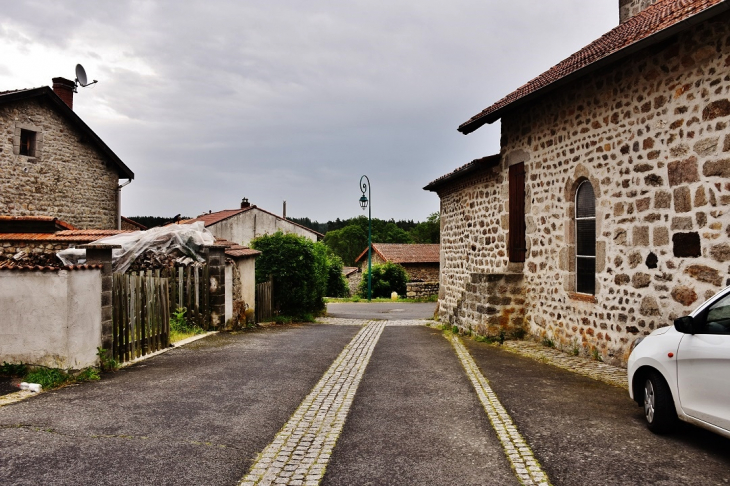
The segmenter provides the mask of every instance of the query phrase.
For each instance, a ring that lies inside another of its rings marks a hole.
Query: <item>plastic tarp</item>
[[[120,245],[122,248],[112,249],[113,265],[113,272],[118,273],[124,273],[139,256],[149,251],[166,255],[172,255],[188,257],[200,263],[205,261],[201,251],[203,247],[213,245],[215,241],[213,234],[205,228],[203,222],[196,222],[191,224],[174,224],[161,227],[157,227],[144,231],[138,231],[120,234],[99,239],[91,244],[99,244]],[[82,249],[68,249],[57,253],[58,258],[66,265],[84,264],[86,260],[86,251]]]

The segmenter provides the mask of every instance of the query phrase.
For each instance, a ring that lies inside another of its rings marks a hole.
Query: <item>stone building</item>
[[[399,264],[405,269],[411,282],[435,282],[439,280],[439,263],[440,259],[439,244],[396,244],[372,243],[371,264],[379,264],[387,262]],[[357,257],[356,262],[361,264],[362,272],[367,272],[368,252],[367,248]]]
[[[501,153],[474,161],[430,183],[425,189],[439,193],[441,204],[441,242],[440,319],[483,335],[504,331],[550,338],[560,346],[619,364],[625,364],[633,340],[689,312],[729,282],[730,267],[730,2],[726,0],[619,1],[621,23],[618,27],[459,126],[464,135],[501,119]]]
[[[11,216],[51,216],[65,221],[79,229],[117,229],[120,223],[120,179],[134,179],[134,174],[117,156],[83,121],[73,110],[74,82],[61,78],[53,78],[53,89],[48,87],[0,92],[0,198],[0,214]]]
[[[207,229],[213,233],[216,237],[247,246],[252,239],[263,235],[275,233],[279,231],[287,234],[291,233],[305,237],[315,242],[323,239],[324,235],[282,217],[269,212],[249,203],[247,198],[243,198],[240,209],[224,210],[201,215],[193,219],[179,221],[180,224],[184,224],[202,221]]]

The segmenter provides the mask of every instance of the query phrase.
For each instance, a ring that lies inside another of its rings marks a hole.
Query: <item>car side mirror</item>
[[[674,322],[674,326],[679,332],[687,334],[695,334],[694,327],[694,320],[692,316],[684,316],[677,318]]]

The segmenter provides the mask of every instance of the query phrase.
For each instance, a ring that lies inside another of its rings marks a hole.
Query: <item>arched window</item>
[[[583,181],[578,188],[575,199],[576,269],[576,289],[578,293],[595,294],[596,243],[596,232],[595,197],[593,188],[589,181]]]

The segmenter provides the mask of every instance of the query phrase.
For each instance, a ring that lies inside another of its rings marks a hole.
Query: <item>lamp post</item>
[[[362,195],[359,201],[362,208],[364,211],[368,207],[368,293],[367,295],[369,303],[371,300],[371,285],[372,281],[371,268],[371,251],[372,247],[371,236],[371,206],[369,202],[371,198],[369,178],[365,175],[363,175],[360,180],[360,188]],[[365,193],[367,190],[368,196],[366,197]],[[364,179],[367,182],[363,182]]]

